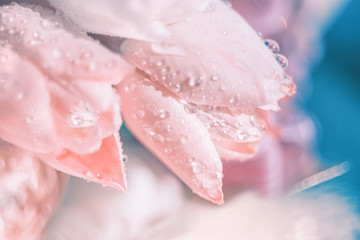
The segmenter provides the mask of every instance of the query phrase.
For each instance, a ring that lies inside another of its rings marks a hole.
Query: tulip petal
[[[266,123],[262,118],[267,115],[263,111],[255,110],[250,110],[239,112],[232,112],[225,108],[202,106],[197,109],[196,114],[206,127],[209,132],[214,143],[222,159],[241,161],[245,160],[251,157],[255,154],[259,144],[266,130]]]
[[[223,203],[223,195],[221,190],[222,182],[222,163],[209,134],[206,128],[197,118],[195,114],[188,113],[182,104],[177,101],[168,93],[160,91],[147,79],[135,71],[134,74],[127,76],[117,88],[123,100],[122,113],[125,121],[128,127],[132,132],[141,142],[198,195],[219,204]]]
[[[32,240],[39,239],[41,233],[59,201],[67,185],[67,176],[56,171],[46,165],[31,153],[23,150],[3,141],[0,138],[0,197],[1,201],[0,208],[0,239],[13,240],[25,239]]]
[[[103,138],[110,136],[120,129],[121,121],[119,106],[119,100],[113,88],[108,84],[78,80],[72,84],[67,83],[62,85],[55,84],[50,81],[49,88],[51,95],[51,106],[58,135],[63,147],[80,154],[89,154],[99,149]]]
[[[95,182],[114,187],[126,193],[127,186],[126,177],[124,168],[122,148],[118,132],[113,134],[115,135],[103,139],[100,149],[93,153],[85,155],[81,155],[65,149],[62,154],[44,154],[40,155],[41,159],[48,164],[58,170],[77,177],[85,178],[86,180]]]
[[[5,40],[15,48],[18,53],[30,60],[39,68],[51,77],[52,81],[71,79],[77,78],[89,80],[105,81],[110,84],[117,84],[125,74],[134,68],[118,55],[111,52],[64,21],[51,12],[38,8],[34,10],[20,6],[16,4],[13,4],[8,6],[0,8],[2,32],[0,30],[0,39]]]
[[[61,149],[59,144],[53,124],[50,112],[50,98],[47,89],[46,80],[42,74],[32,64],[21,58],[8,46],[0,46],[0,107],[1,111],[0,118],[0,137],[27,150],[43,153],[47,153],[53,151],[57,151]]]
[[[170,1],[154,0],[123,0],[119,1],[105,0],[100,1],[96,0],[88,0],[85,5],[82,0],[48,0],[54,7],[62,11],[65,16],[89,32],[107,35],[147,40],[159,41],[168,35],[165,24],[182,19],[197,12],[198,8],[207,1],[203,0],[174,0]]]
[[[217,0],[212,2],[214,10],[204,12],[184,21],[169,25],[170,37],[160,43],[154,43],[129,39],[124,42],[121,48],[124,57],[151,76],[153,81],[159,82],[182,99],[195,104],[237,108],[246,109],[257,108],[278,110],[277,101],[293,94],[295,90],[292,80],[285,76],[283,69],[277,62],[274,55],[265,45],[261,39],[243,18],[230,8]]]

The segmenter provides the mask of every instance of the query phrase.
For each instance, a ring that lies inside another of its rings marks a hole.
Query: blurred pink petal
[[[4,40],[14,48],[21,56],[26,58],[53,81],[58,83],[69,82],[74,79],[94,80],[110,84],[117,84],[125,74],[133,68],[118,55],[111,52],[68,23],[63,20],[50,11],[46,11],[40,8],[34,10],[14,4],[13,5],[2,7],[1,11],[2,15],[2,19],[1,24],[4,30],[0,32],[1,39]]]
[[[0,8],[1,19],[0,44],[1,61],[0,104],[5,113],[1,115],[0,137],[18,146],[35,153],[42,154],[42,159],[53,166],[53,157],[69,152],[58,161],[56,167],[64,172],[85,178],[89,180],[120,187],[125,192],[126,186],[120,144],[117,134],[121,124],[121,118],[119,114],[119,99],[111,85],[118,83],[127,72],[134,68],[118,55],[114,54],[57,16],[52,12],[37,8],[32,9],[12,4]],[[100,180],[88,173],[94,172],[105,177]]]
[[[167,24],[183,19],[196,13],[198,9],[208,2],[205,0],[174,0],[170,1],[154,0],[124,0],[118,1],[104,0],[100,1],[94,0],[88,0],[85,5],[82,0],[48,0],[53,6],[62,11],[63,14],[88,32],[114,36],[147,40],[159,41],[168,36]]]
[[[138,73],[134,72],[121,82],[118,88],[123,99],[122,113],[128,127],[139,140],[161,160],[191,188],[197,194],[207,199],[220,204],[223,202],[223,196],[221,190],[222,166],[220,158],[211,140],[211,138],[205,126],[193,114],[187,113],[182,104],[175,100],[169,92],[160,90],[147,79]]]
[[[0,52],[2,61],[0,71],[0,107],[3,111],[0,115],[0,137],[22,148],[38,152],[42,152],[59,151],[61,148],[55,133],[55,130],[50,110],[50,96],[47,87],[47,81],[40,71],[33,66],[30,62],[22,58],[12,50],[9,45],[0,46]]]
[[[0,238],[6,240],[17,240],[22,239],[33,240],[37,240],[53,210],[59,201],[66,186],[67,176],[62,174],[47,166],[30,152],[25,151],[12,145],[0,140],[0,180],[1,190],[0,197],[1,201],[0,208]]]

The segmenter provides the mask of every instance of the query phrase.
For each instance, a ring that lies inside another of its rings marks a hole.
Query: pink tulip
[[[132,67],[119,56],[114,54],[67,23],[57,17],[50,11],[46,11],[39,8],[34,10],[14,4],[0,8],[1,21],[0,32],[0,108],[2,112],[0,116],[0,138],[25,150],[32,152],[46,163],[62,172],[118,188],[126,192],[126,183],[124,171],[122,150],[118,133],[121,123],[119,104],[119,98],[111,85],[117,84],[121,79]]]
[[[0,239],[5,240],[17,240],[21,239],[32,240],[37,240],[41,232],[53,210],[56,206],[66,186],[67,179],[66,175],[62,174],[47,166],[37,157],[32,153],[0,140],[0,212]]]
[[[121,48],[123,56],[139,68],[124,79],[117,87],[123,101],[122,114],[127,125],[136,137],[188,185],[198,195],[219,204],[223,203],[222,182],[222,163],[220,159],[235,159],[241,161],[253,156],[266,130],[267,110],[279,110],[278,101],[294,94],[295,88],[291,80],[276,61],[274,56],[256,33],[238,14],[219,1],[210,1],[211,5],[203,9],[202,13],[177,23],[167,26],[171,36],[160,43],[131,40],[125,41]]]

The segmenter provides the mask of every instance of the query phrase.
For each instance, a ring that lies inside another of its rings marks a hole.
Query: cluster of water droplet
[[[272,51],[276,60],[284,70],[288,67],[288,62],[287,58],[283,55],[278,52],[280,52],[280,48],[278,43],[274,40],[270,39],[265,39],[264,42],[267,47]],[[291,76],[285,73],[284,74],[281,84],[280,89],[280,91],[283,93],[288,96],[290,96],[294,95],[296,91],[296,87],[292,80]],[[259,33],[259,36],[262,37],[262,33]]]
[[[264,42],[267,47],[275,54],[275,57],[278,63],[280,64],[282,68],[286,69],[288,65],[288,61],[286,57],[284,55],[280,54],[279,55],[280,49],[280,48],[278,44],[275,40],[270,39],[266,39]]]

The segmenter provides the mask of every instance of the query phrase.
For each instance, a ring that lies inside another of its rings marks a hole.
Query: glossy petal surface
[[[114,187],[124,192],[126,192],[127,187],[125,170],[123,161],[124,157],[122,151],[120,140],[118,133],[114,133],[114,135],[103,139],[100,149],[90,154],[80,155],[66,149],[60,154],[44,154],[39,157],[44,161],[54,168],[71,175],[86,179],[86,180],[95,182]]]
[[[187,108],[172,97],[170,92],[162,91],[152,84],[149,80],[144,78],[141,74],[134,72],[134,74],[128,76],[117,88],[123,99],[122,114],[127,125],[134,135],[155,155],[161,160],[198,195],[219,204],[223,203],[223,197],[221,189],[222,184],[221,180],[222,176],[222,163],[209,134],[206,128],[197,118],[195,114],[191,114]]]
[[[278,110],[277,101],[293,94],[295,89],[291,79],[285,78],[284,71],[271,52],[256,33],[241,16],[220,1],[212,1],[214,11],[205,11],[187,20],[169,25],[170,37],[160,43],[131,40],[125,41],[121,49],[123,55],[139,68],[151,76],[182,99],[195,104],[248,109],[257,108]]]

